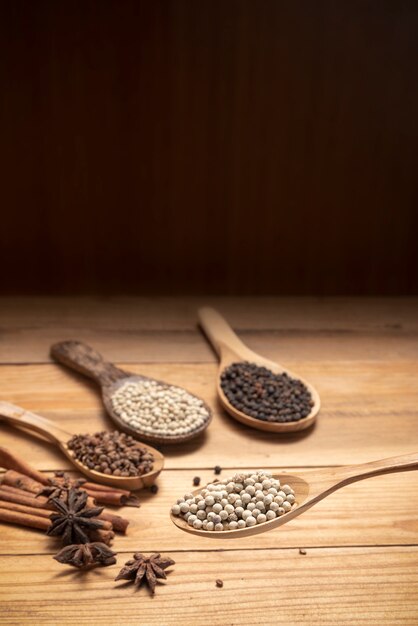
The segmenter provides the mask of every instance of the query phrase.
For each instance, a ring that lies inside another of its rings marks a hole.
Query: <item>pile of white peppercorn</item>
[[[297,505],[294,490],[287,484],[281,485],[279,480],[272,477],[271,473],[263,470],[259,470],[255,472],[239,473],[224,481],[208,484],[198,495],[188,494],[178,500],[171,510],[173,515],[182,517],[190,525],[197,530],[218,531],[242,529],[267,522],[285,514]]]
[[[126,382],[112,395],[112,407],[121,419],[131,427],[146,435],[152,436],[169,437],[184,436],[200,428],[209,418],[209,412],[202,400],[181,388],[169,385],[165,386],[153,381],[139,380]]]

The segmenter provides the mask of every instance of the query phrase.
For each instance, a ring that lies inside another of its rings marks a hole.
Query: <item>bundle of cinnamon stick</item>
[[[48,497],[36,495],[46,486],[50,484],[47,476],[33,468],[23,460],[4,448],[0,446],[0,467],[7,470],[3,475],[0,485],[0,522],[4,522],[39,529],[46,531],[51,523],[49,517],[54,508],[48,501]],[[88,492],[88,506],[94,506],[98,504],[120,506],[124,505],[139,506],[137,498],[131,492],[89,482],[84,482],[81,488]],[[114,531],[125,533],[129,522],[124,518],[107,511],[103,511],[98,518],[102,523],[100,529],[96,530],[91,540],[109,544],[114,536]]]

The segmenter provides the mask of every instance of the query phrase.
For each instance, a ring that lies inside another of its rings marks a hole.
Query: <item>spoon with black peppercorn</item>
[[[260,523],[259,520],[252,519],[252,525],[246,525],[242,528],[211,530],[196,528],[179,514],[177,515],[171,512],[171,519],[176,526],[187,532],[199,535],[203,537],[227,539],[253,535],[271,530],[292,520],[338,489],[357,481],[385,474],[416,470],[418,469],[418,452],[399,456],[362,464],[344,466],[302,471],[296,475],[283,472],[270,475],[272,479],[280,481],[281,485],[286,484],[283,488],[294,494],[291,507],[289,511]],[[200,495],[203,489],[199,488],[189,494],[194,497]],[[215,482],[215,487],[221,489]],[[271,505],[267,504],[267,510]],[[251,509],[251,516],[254,509]],[[234,519],[238,519],[237,514]],[[267,517],[263,515],[263,520]]]
[[[217,392],[221,403],[228,413],[237,420],[256,429],[272,432],[291,432],[305,429],[313,424],[320,409],[320,398],[315,388],[308,382],[281,365],[266,358],[249,349],[238,337],[223,317],[215,309],[204,307],[198,311],[199,322],[220,360],[217,382]]]
[[[107,412],[118,428],[141,440],[154,444],[171,444],[182,443],[198,436],[208,427],[213,413],[204,401],[184,389],[153,378],[123,370],[111,363],[104,360],[101,354],[88,345],[78,341],[70,340],[56,343],[51,348],[51,355],[58,362],[94,380],[101,387],[102,398]]]
[[[157,477],[164,467],[164,457],[159,451],[138,441],[135,446],[146,454],[152,456],[152,469],[146,473],[130,476],[120,476],[103,473],[87,467],[84,463],[77,459],[68,445],[73,435],[62,429],[49,420],[36,414],[7,402],[0,402],[0,419],[4,419],[10,425],[40,434],[50,442],[58,446],[59,448],[77,469],[95,482],[107,484],[117,488],[126,489],[132,491],[153,485]]]

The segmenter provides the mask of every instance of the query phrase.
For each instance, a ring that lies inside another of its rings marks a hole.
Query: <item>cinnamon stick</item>
[[[88,490],[90,489],[94,491],[102,491],[116,493],[128,497],[132,494],[129,490],[125,490],[109,486],[91,482],[86,482],[82,485],[84,489]]]
[[[39,529],[46,531],[51,524],[50,520],[42,517],[0,508],[0,522],[12,523],[13,524]]]
[[[35,498],[29,495],[27,492],[5,485],[0,487],[0,507],[4,507],[5,503],[14,504],[17,506],[22,506],[27,510],[21,512],[26,512],[33,515],[40,515],[44,516],[44,511],[49,516],[54,509],[52,505],[48,501],[48,499],[42,496]],[[112,525],[113,529],[124,534],[125,534],[130,521],[122,517],[111,513],[103,511],[98,517],[98,519],[108,522]]]
[[[2,500],[0,500],[0,508],[28,514],[40,517],[49,518],[51,514],[51,510],[43,509],[39,508],[37,509],[30,507],[26,505],[16,503]]]
[[[0,499],[19,504],[21,504],[35,508],[48,508],[47,503],[48,503],[47,498],[41,497],[35,498],[26,493],[21,490],[15,489],[11,487],[7,486],[0,486]]]
[[[43,484],[48,484],[48,478],[44,474],[33,468],[25,461],[12,453],[4,447],[0,446],[0,467],[1,467],[7,470],[14,470],[31,478]]]
[[[49,519],[11,510],[0,508],[0,522],[9,523],[17,525],[46,531],[52,522]],[[113,531],[104,528],[93,531],[90,536],[92,541],[99,541],[109,545],[114,537]]]
[[[15,470],[7,470],[3,476],[2,485],[6,485],[18,488],[34,494],[37,494],[45,485],[34,479]]]

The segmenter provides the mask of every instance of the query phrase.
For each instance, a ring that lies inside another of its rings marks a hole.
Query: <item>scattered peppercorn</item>
[[[214,471],[215,475],[217,475],[221,474],[222,470],[222,468],[218,465],[214,467]]]
[[[193,485],[195,486],[199,486],[201,481],[201,478],[199,476],[195,476],[193,479]]]
[[[223,581],[221,579],[217,579],[216,582],[216,586],[220,588],[224,587],[223,586]]]
[[[153,468],[154,457],[147,449],[139,444],[132,436],[116,431],[111,432],[101,431],[93,435],[87,434],[75,435],[68,441],[67,446],[77,460],[90,469],[104,474],[124,477],[133,476],[139,476],[150,472]]]
[[[299,549],[299,554],[302,555],[306,555],[307,553],[305,549]]]
[[[150,491],[151,493],[155,494],[157,493],[159,489],[158,485],[154,484],[152,486],[151,484]]]
[[[291,378],[287,373],[276,374],[267,368],[248,362],[238,362],[231,365],[224,370],[221,375],[221,385],[223,392],[231,405],[248,416],[261,420],[271,422],[292,422],[300,420],[308,416],[314,404],[312,397],[308,389],[300,380]]]

